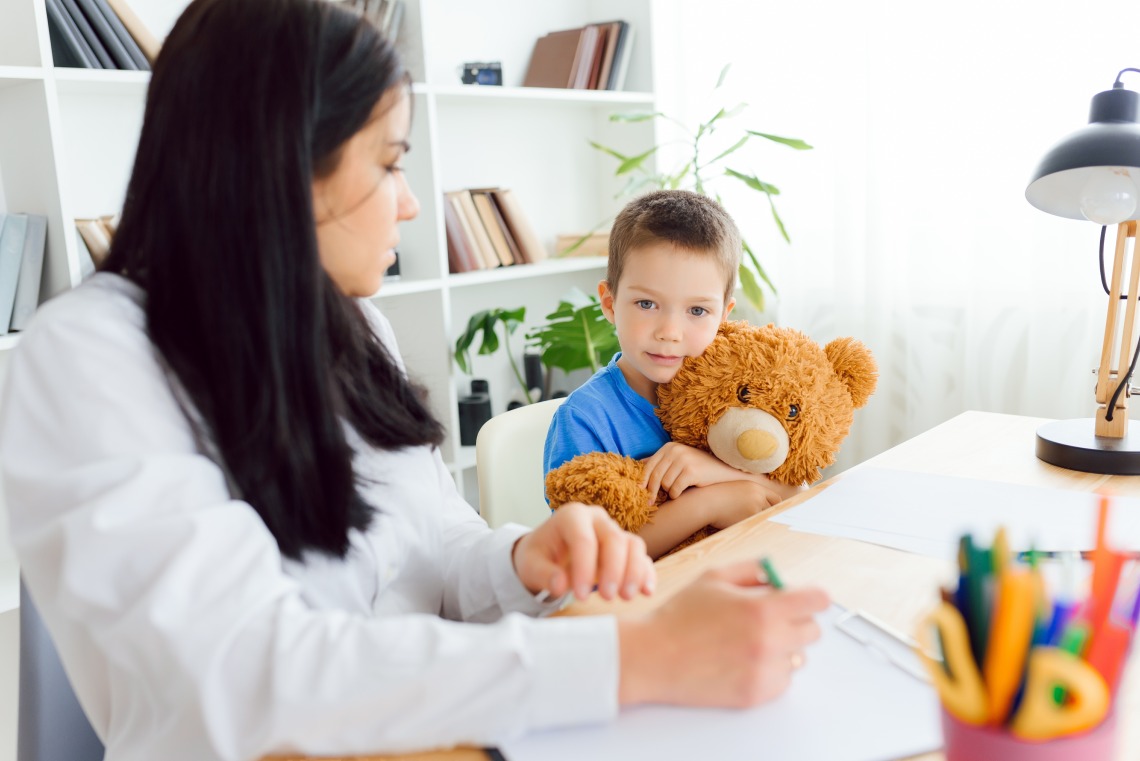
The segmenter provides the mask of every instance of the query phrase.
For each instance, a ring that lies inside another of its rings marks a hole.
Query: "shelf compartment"
[[[536,264],[524,264],[479,271],[449,275],[448,280],[449,287],[454,289],[513,280],[553,276],[574,272],[606,268],[607,257],[577,257],[579,258],[555,259]]]

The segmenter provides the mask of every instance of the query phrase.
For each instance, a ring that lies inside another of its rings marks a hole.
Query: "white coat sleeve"
[[[529,730],[610,719],[617,711],[617,632],[612,618],[531,619],[514,613],[490,625],[458,623],[418,614],[372,619],[335,610],[313,610],[304,603],[295,581],[285,575],[275,541],[250,505],[230,498],[220,469],[198,453],[156,362],[139,315],[107,314],[106,302],[87,310],[79,292],[47,304],[12,359],[0,425],[0,456],[14,544],[31,590],[51,631],[83,705],[115,761],[154,759],[252,759],[274,751],[329,755],[403,751],[461,744],[495,744]],[[491,584],[500,584],[506,608],[519,593],[505,578],[502,553],[488,565]]]

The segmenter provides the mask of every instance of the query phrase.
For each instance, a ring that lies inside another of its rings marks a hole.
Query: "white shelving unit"
[[[614,112],[656,109],[655,45],[663,11],[651,0],[498,0],[476,4],[458,0],[408,0],[398,42],[413,77],[413,150],[407,157],[408,177],[423,207],[420,216],[402,228],[401,278],[387,282],[375,299],[394,325],[410,374],[428,389],[433,409],[450,433],[442,451],[462,490],[474,501],[473,449],[459,446],[457,400],[468,391],[470,379],[459,372],[451,356],[454,340],[474,312],[491,307],[527,307],[527,329],[540,322],[572,287],[592,294],[605,271],[603,258],[570,259],[454,275],[448,273],[442,206],[443,192],[469,187],[498,186],[512,188],[540,238],[551,251],[557,234],[585,231],[612,217],[623,201],[614,198],[623,183],[613,176],[614,161],[588,146],[591,139],[635,154],[655,143],[654,122],[615,125],[607,118]],[[72,219],[115,212],[122,206],[141,123],[149,77],[148,73],[53,68],[44,0],[0,0],[0,210],[45,214],[49,219],[42,297],[48,298],[79,284],[79,250]],[[533,89],[520,87],[535,40],[548,32],[621,18],[629,22],[634,32],[625,92]],[[494,413],[504,411],[518,389],[503,352],[474,359],[474,377],[489,379]],[[165,37],[187,0],[134,0],[131,6],[156,35]],[[463,62],[490,60],[502,62],[505,87],[461,86],[458,71]],[[0,337],[0,376],[19,337]],[[521,362],[525,328],[512,337],[511,347]],[[0,561],[4,556],[4,534],[0,531]]]

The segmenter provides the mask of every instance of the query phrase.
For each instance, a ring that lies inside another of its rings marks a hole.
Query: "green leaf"
[[[608,115],[609,121],[614,122],[618,122],[633,123],[647,121],[659,117],[664,117],[666,114],[659,112],[637,112],[633,113],[617,113]]]
[[[751,270],[742,262],[739,268],[739,275],[741,288],[746,299],[758,310],[762,312],[764,308],[765,302],[764,294]]]
[[[689,161],[685,165],[677,174],[667,178],[667,185],[668,189],[677,189],[681,183],[691,170],[693,165],[693,161]]]
[[[548,367],[556,367],[567,372],[587,367],[597,368],[600,362],[608,362],[617,350],[616,334],[612,325],[606,320],[596,297],[588,297],[580,291],[576,291],[559,303],[559,308],[547,316],[548,322],[531,330],[527,335],[529,345],[540,349],[543,364]]]
[[[748,134],[764,138],[768,140],[786,145],[797,150],[810,150],[814,148],[802,140],[797,138],[789,138],[751,130],[747,130]]]
[[[731,147],[720,154],[710,161],[706,163],[706,166],[710,165],[716,162],[739,149],[748,142],[750,136],[746,134],[745,136],[741,138],[738,142]]]
[[[779,195],[780,191],[774,186],[761,180],[753,175],[748,175],[726,167],[725,175],[738,179],[751,188],[768,195]]]
[[[477,354],[485,355],[494,353],[500,347],[500,341],[495,328],[501,322],[508,333],[513,333],[525,319],[525,306],[511,310],[499,309],[483,310],[472,315],[463,333],[457,338],[454,355],[457,364],[464,373],[470,374],[471,370],[470,348],[476,337],[481,335],[481,343]]]
[[[592,147],[617,159],[620,161],[626,161],[629,157],[622,154],[613,149],[591,140],[589,143]]]
[[[753,265],[757,273],[772,292],[774,295],[779,292],[769,277],[753,251],[746,240],[742,239],[742,245],[744,250],[747,254]]]
[[[647,159],[657,151],[658,146],[655,146],[649,150],[636,156],[628,158],[619,166],[615,173],[617,175],[621,175],[626,174],[640,167],[644,162]]]
[[[730,110],[722,108],[707,122],[699,126],[697,137],[699,137],[707,132],[711,132],[714,124],[721,119],[734,117],[747,107],[747,103],[740,103]]]
[[[771,195],[769,195],[768,199],[773,217],[782,235],[786,242],[790,243],[790,238],[774,204]]]
[[[730,68],[732,64],[730,63],[724,66],[721,71],[719,75],[714,89],[718,89],[724,82]]]

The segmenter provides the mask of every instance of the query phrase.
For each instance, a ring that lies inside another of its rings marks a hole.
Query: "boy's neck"
[[[654,406],[658,405],[657,388],[658,384],[643,375],[630,365],[623,354],[616,363],[627,383],[633,391],[648,401]]]

